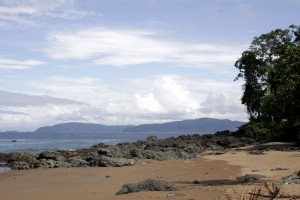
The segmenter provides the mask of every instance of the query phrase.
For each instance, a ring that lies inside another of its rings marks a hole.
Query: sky
[[[242,95],[242,81],[233,81],[238,73],[234,63],[249,46],[254,37],[278,28],[286,28],[292,24],[299,25],[300,13],[300,0],[132,0],[0,0],[0,131],[12,130],[31,131],[39,127],[69,122],[95,123],[109,125],[135,125],[147,123],[157,123],[205,117],[247,121],[247,114],[240,100]]]

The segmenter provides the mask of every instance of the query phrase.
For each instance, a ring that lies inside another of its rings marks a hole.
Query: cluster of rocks
[[[149,136],[146,140],[129,143],[121,143],[113,146],[101,143],[88,148],[81,149],[73,151],[56,151],[52,152],[46,151],[38,154],[34,154],[23,152],[3,154],[5,153],[0,153],[0,166],[19,170],[43,167],[44,168],[75,167],[113,167],[130,166],[135,164],[136,160],[141,159],[167,160],[170,159],[188,159],[198,157],[204,151],[211,150],[209,151],[224,152],[227,148],[239,147],[256,143],[256,141],[250,138],[239,137],[228,131],[221,132],[218,132],[212,135],[185,135],[177,137],[172,137],[164,139],[159,139],[154,136]]]

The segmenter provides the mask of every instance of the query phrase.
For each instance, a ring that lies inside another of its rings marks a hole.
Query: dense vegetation
[[[246,134],[258,135],[262,135],[274,137],[282,136],[286,139],[299,139],[300,127],[300,26],[291,25],[286,29],[277,29],[270,32],[254,38],[249,49],[243,52],[240,58],[236,61],[235,66],[239,71],[235,80],[242,78],[244,79],[242,102],[246,107],[249,115],[250,122],[239,129]]]

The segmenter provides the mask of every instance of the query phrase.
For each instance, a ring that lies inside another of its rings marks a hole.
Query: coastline
[[[1,195],[0,199],[5,199],[16,200],[22,198],[23,200],[54,199],[74,200],[85,199],[89,200],[104,199],[122,199],[126,200],[143,199],[201,199],[205,200],[214,199],[243,199],[240,197],[247,197],[247,194],[255,188],[261,187],[261,183],[238,184],[228,185],[219,182],[223,180],[233,181],[236,177],[248,174],[258,173],[266,176],[265,180],[270,181],[275,181],[298,170],[300,165],[300,151],[268,151],[262,155],[253,155],[247,154],[248,150],[235,150],[233,149],[222,155],[206,155],[201,157],[185,160],[180,159],[174,160],[159,161],[155,160],[139,160],[134,166],[97,168],[92,167],[88,168],[68,168],[46,169],[42,168],[18,171],[14,170],[0,174],[0,189]],[[184,189],[176,192],[141,192],[122,195],[114,195],[121,188],[123,184],[138,182],[150,178],[171,182]],[[283,184],[280,191],[286,194],[300,195],[300,184]],[[203,185],[193,184],[194,179],[203,182],[209,181],[213,184],[207,185]],[[277,171],[271,170],[279,167],[287,170]]]

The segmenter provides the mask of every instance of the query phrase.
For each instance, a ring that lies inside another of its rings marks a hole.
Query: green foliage
[[[264,123],[260,121],[255,120],[251,120],[249,123],[245,124],[238,128],[240,129],[238,130],[239,134],[243,135],[247,137],[250,137],[257,140],[262,140],[269,139],[271,136],[270,130],[265,123]]]
[[[300,32],[300,26],[291,25],[288,29],[277,29],[270,32],[254,38],[249,49],[243,52],[241,57],[235,62],[235,67],[240,71],[235,79],[243,78],[245,82],[243,86],[243,95],[241,101],[246,107],[251,121],[261,121],[267,129],[276,132],[286,131],[296,136],[299,132],[300,116]],[[256,131],[265,133],[266,129],[261,129],[262,126],[251,124],[248,131]]]

